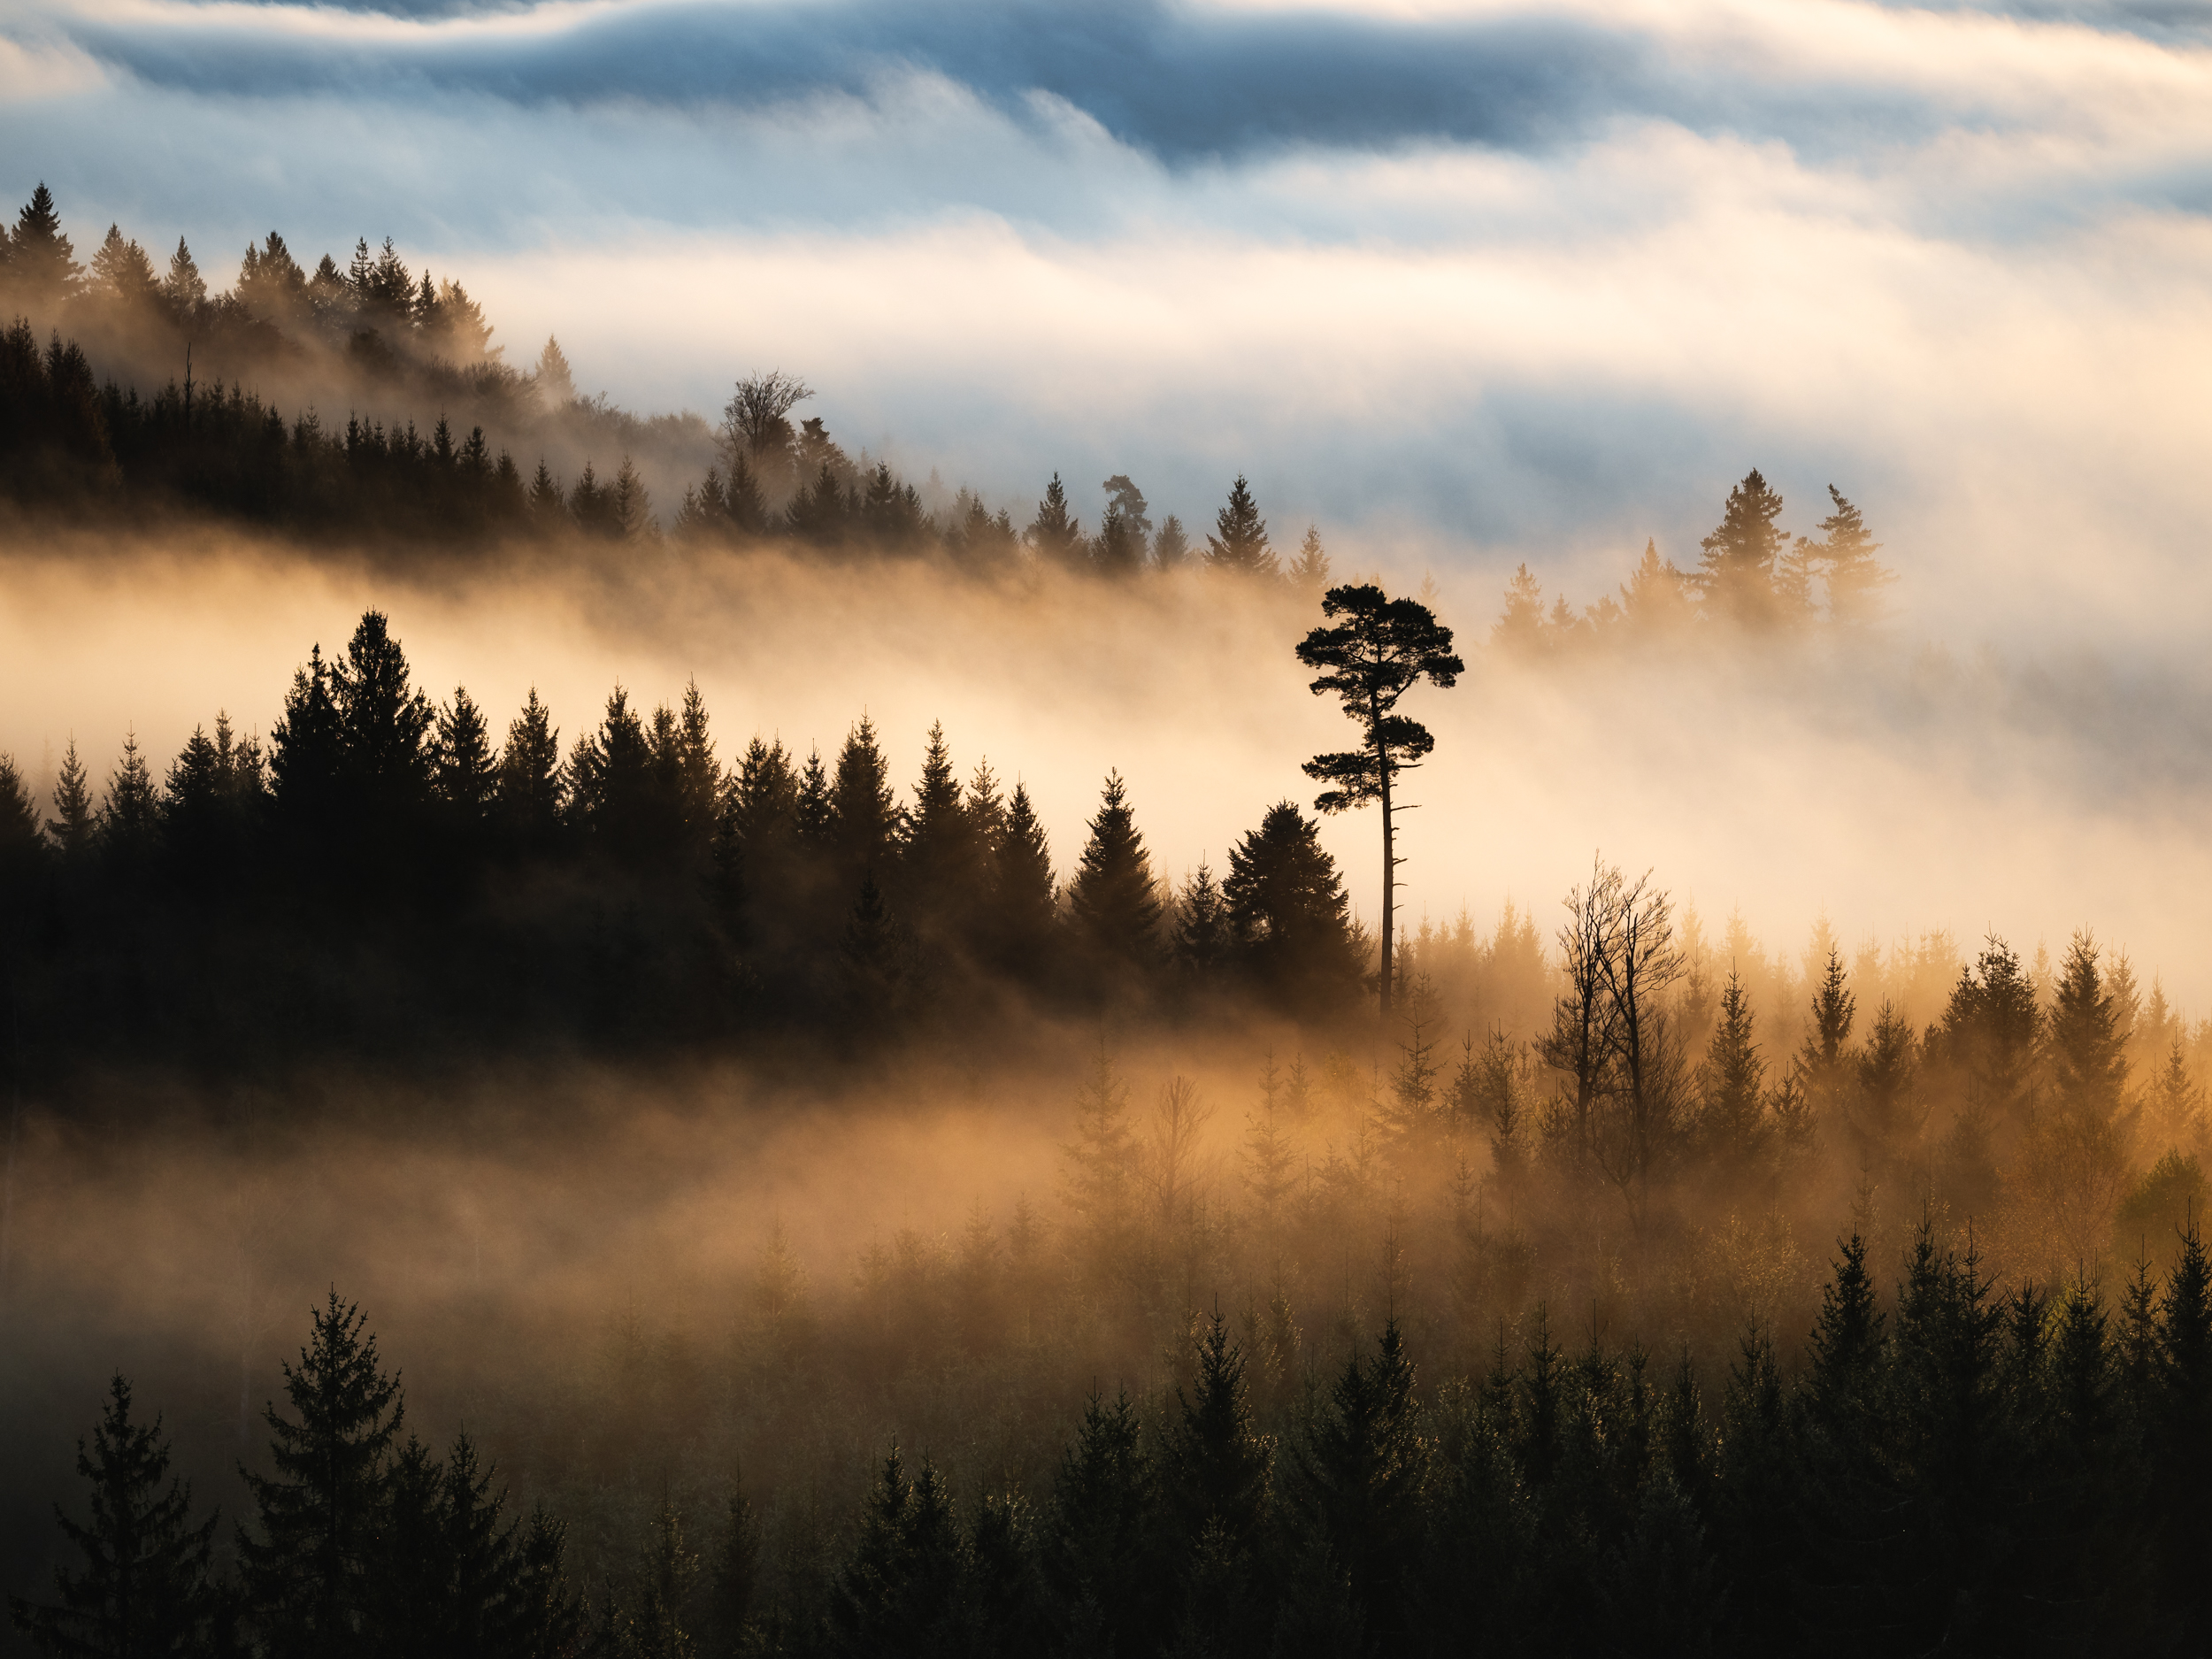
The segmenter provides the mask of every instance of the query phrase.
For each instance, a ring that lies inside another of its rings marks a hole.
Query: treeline
[[[130,739],[104,781],[70,745],[48,804],[35,801],[14,764],[0,760],[0,912],[27,1056],[50,1072],[90,1058],[181,1060],[226,1071],[328,1047],[385,1056],[561,1042],[630,1053],[795,1031],[849,1051],[987,1024],[1000,1010],[1197,1006],[1219,995],[1323,1023],[1356,1005],[1370,953],[1313,820],[1286,802],[1238,842],[1220,878],[1202,864],[1178,890],[1156,872],[1121,779],[1109,776],[1087,839],[1062,879],[1026,787],[1006,788],[987,763],[960,780],[942,730],[934,728],[910,802],[897,800],[872,724],[863,718],[831,759],[756,736],[726,763],[697,688],[649,710],[618,687],[595,723],[567,742],[535,692],[499,733],[463,687],[434,706],[380,613],[369,612],[341,656],[309,655],[265,744],[217,716],[162,771]]]
[[[1540,659],[1594,649],[1669,641],[1702,627],[1787,637],[1821,627],[1848,638],[1877,626],[1892,616],[1887,595],[1897,576],[1876,557],[1882,545],[1873,540],[1860,509],[1831,485],[1828,491],[1832,511],[1816,525],[1821,537],[1791,536],[1778,526],[1785,502],[1755,468],[1730,491],[1722,523],[1701,541],[1701,560],[1686,572],[1662,557],[1652,541],[1619,591],[1578,611],[1561,594],[1547,611],[1540,585],[1525,564],[1519,565],[1506,588],[1504,610],[1492,630],[1492,644],[1524,657]]]
[[[1241,575],[1284,579],[1318,593],[1329,564],[1316,529],[1287,559],[1279,554],[1242,478],[1197,544],[1172,513],[1156,525],[1142,491],[1124,474],[1104,480],[1107,506],[1088,532],[1056,473],[1025,526],[968,490],[925,493],[882,461],[848,455],[819,418],[792,419],[812,389],[777,371],[741,380],[715,429],[693,416],[642,422],[579,393],[566,356],[551,338],[528,371],[506,364],[480,306],[454,280],[411,272],[388,239],[374,252],[364,238],[345,266],[326,253],[309,273],[276,233],[247,249],[232,290],[212,292],[182,239],[164,273],[115,226],[85,266],[42,183],[0,244],[0,298],[28,313],[62,320],[43,342],[24,314],[0,338],[0,488],[25,502],[153,511],[181,504],[296,532],[465,548],[500,542],[615,541],[794,546],[817,555],[926,557],[993,574],[1031,562],[1114,577],[1197,564]],[[255,388],[256,378],[296,380],[305,362],[330,383],[423,411],[387,420],[355,411],[326,423],[306,396],[288,415]],[[662,449],[664,466],[680,466],[679,453],[708,449],[721,458],[689,482],[663,526],[634,449]],[[150,391],[95,365],[103,354],[127,364],[155,356],[173,365]],[[541,450],[548,437],[587,455],[572,476]]]
[[[1283,1410],[1264,1408],[1248,1355],[1217,1314],[1181,1359],[1185,1379],[1142,1400],[1094,1394],[1046,1479],[956,1493],[928,1456],[893,1446],[826,1558],[779,1558],[741,1484],[688,1514],[664,1494],[624,1572],[578,1586],[565,1570],[564,1525],[541,1504],[521,1518],[465,1434],[442,1461],[404,1431],[404,1403],[357,1311],[332,1294],[266,1421],[273,1437],[235,1532],[235,1576],[217,1572],[214,1514],[201,1517],[121,1377],[80,1464],[90,1508],[61,1517],[68,1549],[48,1595],[11,1603],[16,1622],[42,1653],[496,1655],[1214,1654],[2199,1654],[2212,1633],[2212,1592],[2201,1567],[2212,1538],[2212,1271],[2193,1226],[2162,1286],[2140,1271],[2114,1308],[2088,1283],[1999,1295],[1972,1248],[1953,1249],[1923,1225],[1886,1300],[1858,1236],[1841,1243],[1806,1349],[1787,1377],[1769,1336],[1752,1331],[1711,1399],[1688,1361],[1556,1340],[1540,1308],[1520,1348],[1472,1374],[1422,1379],[1394,1320]]]

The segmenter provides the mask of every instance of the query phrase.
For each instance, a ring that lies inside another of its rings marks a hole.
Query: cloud
[[[1790,528],[1809,530],[1832,481],[1863,503],[1902,567],[1916,621],[1951,638],[2044,642],[2086,632],[2181,653],[2206,589],[2193,493],[2198,390],[2212,367],[2203,206],[2212,200],[2212,56],[2185,21],[1809,1],[1786,8],[1711,0],[1353,6],[706,4],[585,1],[411,16],[378,9],[73,0],[8,24],[7,40],[61,42],[101,79],[0,94],[0,148],[56,186],[73,225],[118,220],[150,246],[189,234],[205,267],[273,226],[310,254],[392,233],[409,257],[467,280],[518,356],[557,330],[587,383],[632,406],[718,408],[737,374],[773,363],[806,373],[841,436],[1025,509],[1054,469],[1078,481],[1129,470],[1171,510],[1201,519],[1240,470],[1282,526],[1317,520],[1343,545],[1495,581],[1521,557],[1580,599],[1609,587],[1647,534],[1686,563],[1732,480],[1755,463],[1790,496]]]

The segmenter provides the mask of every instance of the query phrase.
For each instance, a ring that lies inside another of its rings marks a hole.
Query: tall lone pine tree
[[[1302,664],[1324,671],[1310,684],[1314,695],[1333,691],[1361,729],[1362,746],[1354,751],[1323,754],[1303,764],[1307,776],[1332,786],[1315,799],[1317,810],[1332,814],[1376,801],[1381,807],[1384,871],[1379,995],[1381,1018],[1386,1025],[1390,1015],[1394,939],[1395,867],[1393,784],[1399,773],[1417,764],[1434,747],[1434,737],[1424,726],[1394,711],[1403,695],[1424,678],[1442,689],[1451,687],[1466,665],[1452,650],[1453,634],[1425,605],[1414,599],[1391,599],[1375,584],[1332,588],[1323,598],[1324,616],[1342,621],[1312,629],[1295,649]]]

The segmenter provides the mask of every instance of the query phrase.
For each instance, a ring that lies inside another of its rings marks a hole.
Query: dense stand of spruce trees
[[[887,1045],[923,1030],[973,1030],[1003,998],[1025,1008],[1142,1007],[1158,992],[1251,994],[1289,1016],[1326,1020],[1356,1004],[1369,955],[1312,819],[1286,803],[1236,845],[1223,880],[1202,866],[1179,895],[1156,873],[1121,779],[1109,776],[1086,844],[1062,881],[1026,787],[1006,789],[987,764],[960,780],[941,730],[933,728],[910,804],[898,803],[872,726],[864,718],[832,760],[757,737],[726,764],[697,688],[649,711],[618,687],[595,724],[567,743],[534,692],[500,737],[464,689],[437,706],[413,684],[400,643],[372,611],[338,656],[310,653],[265,744],[218,717],[161,771],[130,740],[104,782],[70,746],[50,803],[34,800],[16,765],[0,759],[0,917],[26,1064],[50,1072],[98,1057],[237,1070],[328,1048],[391,1056],[565,1043],[631,1054],[775,1033],[815,1033],[834,1048]]]
[[[43,1653],[511,1655],[1181,1654],[2201,1654],[2211,1637],[2212,1274],[2193,1226],[2162,1286],[2140,1271],[2115,1310],[2089,1285],[1998,1295],[1973,1250],[1947,1248],[1923,1225],[1886,1310],[1860,1239],[1841,1244],[1802,1363],[1787,1380],[1765,1335],[1747,1335],[1717,1402],[1704,1400],[1688,1362],[1557,1342],[1540,1310],[1519,1353],[1500,1348],[1487,1372],[1424,1386],[1392,1321],[1290,1411],[1257,1410],[1244,1354],[1218,1315],[1202,1324],[1183,1382],[1148,1402],[1093,1395],[1050,1477],[1037,1488],[955,1493],[928,1459],[893,1445],[834,1555],[809,1571],[774,1570],[745,1491],[687,1517],[664,1498],[622,1584],[574,1585],[564,1571],[563,1526],[541,1506],[521,1519],[465,1434],[441,1459],[404,1431],[404,1406],[358,1311],[330,1295],[268,1421],[267,1473],[249,1473],[234,1577],[215,1571],[215,1516],[200,1517],[121,1378],[81,1463],[89,1518],[62,1515],[68,1551],[49,1596],[16,1601],[13,1616]]]

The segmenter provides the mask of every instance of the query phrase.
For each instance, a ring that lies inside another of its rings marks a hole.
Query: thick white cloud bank
[[[422,17],[324,7],[60,0],[0,27],[0,141],[17,166],[55,184],[83,242],[115,218],[152,246],[190,234],[211,273],[271,223],[309,251],[392,233],[408,255],[468,280],[518,352],[557,330],[586,382],[630,406],[717,408],[736,374],[776,364],[808,376],[833,433],[1018,505],[1057,469],[1094,514],[1094,479],[1128,471],[1166,508],[1202,518],[1233,472],[1248,472],[1279,527],[1318,520],[1356,557],[1499,572],[1520,557],[1586,600],[1651,536],[1686,565],[1731,480],[1757,464],[1790,497],[1789,527],[1809,530],[1833,481],[1863,503],[1903,569],[1915,623],[1945,638],[2051,644],[2092,635],[2185,649],[2205,603],[2196,472],[2212,362],[2206,163],[2212,158],[2212,53],[2167,12],[2162,34],[1969,10],[1732,4],[1105,6],[1056,35],[1036,9],[572,3]]]

